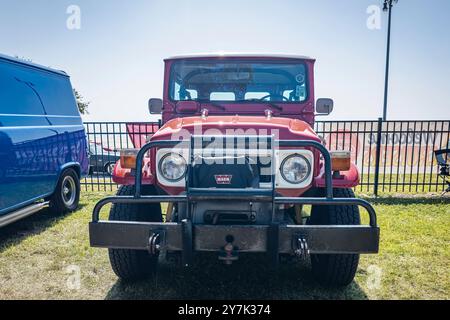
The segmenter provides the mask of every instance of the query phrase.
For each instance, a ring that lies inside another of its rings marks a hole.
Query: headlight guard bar
[[[329,152],[323,145],[318,142],[310,140],[278,140],[278,147],[311,147],[319,151],[323,155],[326,192],[326,197],[283,197],[275,195],[274,176],[272,176],[272,189],[220,189],[192,188],[189,184],[189,163],[186,184],[186,195],[180,195],[174,196],[170,195],[150,196],[141,195],[142,174],[135,174],[135,192],[134,196],[116,196],[104,198],[97,203],[93,211],[93,222],[98,222],[101,208],[108,203],[149,203],[172,202],[185,202],[212,199],[231,199],[254,201],[262,201],[273,202],[273,204],[294,204],[317,205],[355,205],[364,207],[367,211],[369,215],[371,227],[377,227],[377,221],[375,211],[371,204],[362,199],[354,198],[333,198],[333,193],[331,163],[331,157]],[[189,141],[160,140],[156,141],[152,141],[144,145],[137,154],[136,163],[137,168],[142,168],[144,155],[152,148],[165,147],[179,147],[190,148],[190,155],[192,161],[195,139],[209,139],[211,136],[195,136],[193,135]],[[263,138],[274,139],[271,135]],[[274,165],[271,174],[275,174]],[[141,169],[137,169],[136,172],[141,173]],[[274,155],[274,147],[272,151]]]

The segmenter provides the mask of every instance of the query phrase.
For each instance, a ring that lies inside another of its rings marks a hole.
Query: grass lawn
[[[220,264],[215,257],[206,257],[189,271],[182,269],[176,263],[162,262],[155,278],[129,285],[119,281],[110,268],[107,250],[90,248],[88,240],[88,225],[94,203],[107,193],[92,193],[84,192],[81,201],[81,208],[73,214],[61,217],[55,217],[44,211],[0,230],[0,299],[186,299],[208,298],[241,299],[444,299],[450,299],[450,198],[411,197],[398,199],[386,197],[372,200],[376,208],[381,229],[381,243],[379,255],[362,255],[356,279],[349,287],[342,289],[329,289],[321,287],[312,280],[307,262],[283,263],[277,273],[271,273],[264,264],[264,258],[257,256],[245,257],[230,267]],[[72,281],[79,270],[81,278],[79,287]]]

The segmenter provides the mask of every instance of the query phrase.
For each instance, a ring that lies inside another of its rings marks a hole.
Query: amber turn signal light
[[[351,161],[350,160],[350,151],[332,151],[330,152],[332,163],[332,171],[348,171],[350,168]]]
[[[120,166],[123,168],[131,169],[135,169],[136,167],[136,157],[139,151],[139,149],[124,149],[120,150]]]

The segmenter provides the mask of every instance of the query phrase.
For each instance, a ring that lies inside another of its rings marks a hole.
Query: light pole
[[[383,113],[383,121],[387,121],[387,103],[388,98],[389,76],[389,70],[390,50],[390,46],[391,24],[391,19],[393,4],[394,2],[398,2],[398,0],[384,0],[383,9],[383,11],[388,11],[388,24],[387,45],[386,61],[385,80],[384,102]]]

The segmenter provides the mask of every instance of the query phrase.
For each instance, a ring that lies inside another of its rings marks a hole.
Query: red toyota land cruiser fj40
[[[110,262],[115,273],[122,279],[137,279],[150,275],[156,268],[160,251],[180,257],[184,266],[191,266],[197,251],[208,251],[217,255],[219,259],[228,265],[236,261],[241,253],[264,252],[269,262],[276,266],[282,255],[310,257],[313,275],[324,285],[347,285],[353,280],[361,253],[378,253],[379,231],[374,210],[368,202],[355,198],[352,190],[359,182],[358,170],[350,160],[350,153],[345,151],[328,151],[312,128],[316,114],[329,114],[333,108],[332,99],[314,99],[314,60],[308,57],[277,55],[246,55],[187,56],[166,59],[163,99],[149,99],[150,114],[162,114],[162,126],[140,150],[123,150],[120,161],[115,166],[113,180],[121,185],[116,196],[103,199],[95,206],[90,227],[90,246],[109,248]],[[107,203],[113,203],[108,222],[99,219],[100,210]],[[360,225],[359,205],[365,208],[370,218],[369,225]],[[168,203],[166,215],[162,215],[161,203]],[[305,205],[311,206],[310,215],[305,215]]]

